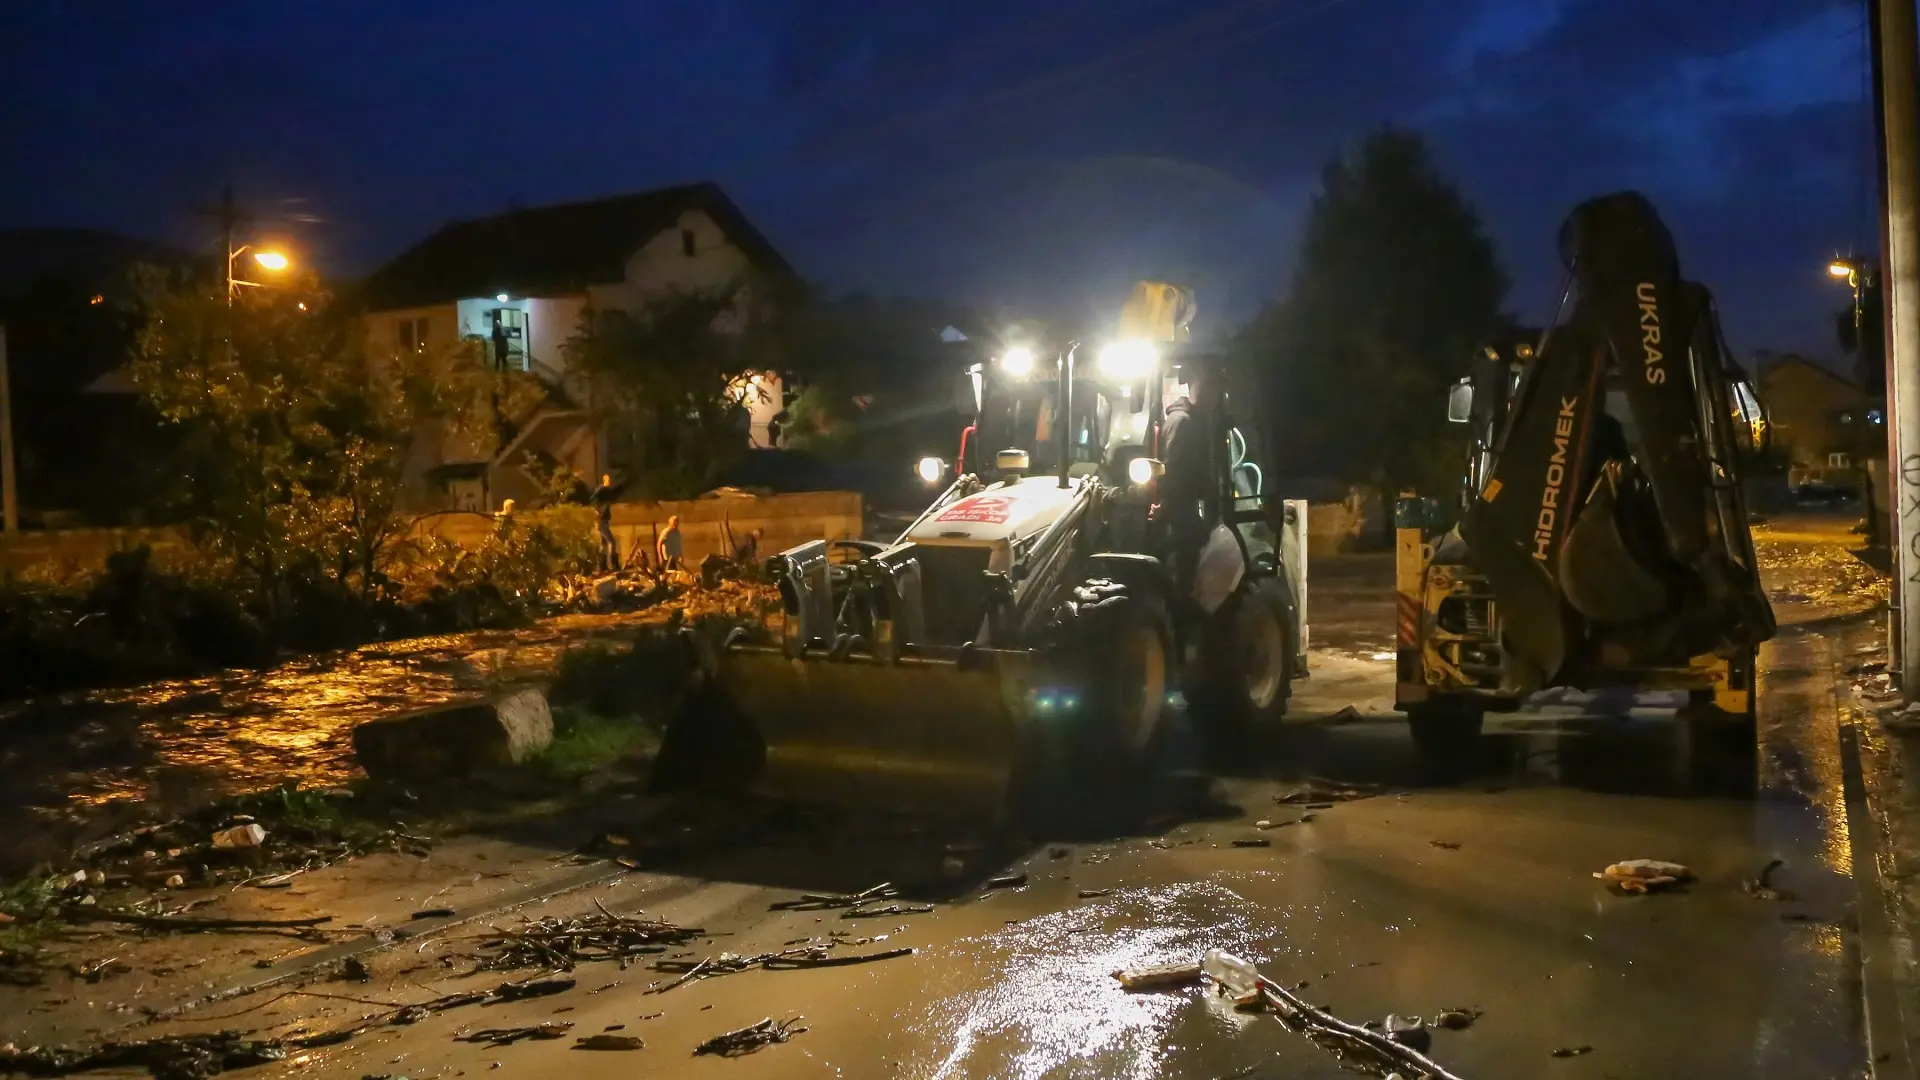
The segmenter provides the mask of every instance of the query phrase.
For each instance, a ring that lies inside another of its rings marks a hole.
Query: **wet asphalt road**
[[[1683,790],[1685,739],[1663,701],[1645,700],[1631,715],[1567,694],[1491,724],[1481,769],[1466,783],[1423,786],[1403,727],[1389,710],[1391,664],[1371,659],[1391,611],[1385,560],[1322,561],[1314,595],[1315,676],[1297,689],[1293,723],[1267,741],[1263,760],[1214,785],[1214,804],[1153,835],[1031,844],[972,857],[971,882],[1006,868],[1028,872],[1024,888],[944,894],[935,912],[850,922],[831,912],[769,912],[800,890],[853,890],[880,880],[912,880],[945,850],[946,836],[905,834],[857,819],[715,853],[593,893],[607,907],[703,927],[717,936],[690,954],[757,953],[834,931],[879,937],[869,948],[915,947],[914,956],[829,970],[753,970],[648,994],[672,978],[641,967],[581,969],[576,990],[544,1001],[451,1011],[408,1027],[386,1028],[283,1069],[290,1075],[448,1077],[494,1071],[506,1076],[953,1077],[1329,1078],[1349,1075],[1334,1058],[1267,1016],[1237,1013],[1197,989],[1128,995],[1109,976],[1122,967],[1193,960],[1214,944],[1257,959],[1267,975],[1353,1022],[1460,1007],[1485,1011],[1470,1031],[1436,1031],[1430,1055],[1461,1077],[1842,1077],[1863,1075],[1852,857],[1842,805],[1833,673],[1848,657],[1843,633],[1819,618],[1795,619],[1763,653],[1764,787],[1760,799],[1728,800]],[[571,1050],[571,1039],[489,1048],[454,1041],[462,1030],[571,1021],[573,1037],[615,1028],[648,1044],[628,1053]],[[1681,861],[1699,876],[1684,892],[1634,898],[1611,896],[1590,875],[1611,862],[1637,857]],[[454,939],[396,951],[411,965],[352,995],[407,1002],[473,984],[435,980],[440,958],[471,946]],[[693,1058],[690,1049],[709,1036],[768,1017],[800,1016],[809,1031],[741,1059]],[[371,1011],[357,1003],[296,998],[260,1011],[257,1022],[334,1025]],[[1308,775],[1378,793],[1315,810],[1274,801]],[[1789,901],[1751,899],[1740,885],[1776,857]],[[526,914],[589,912],[590,897],[574,894]],[[1318,722],[1352,703],[1360,720]],[[1256,836],[1272,846],[1236,849],[1230,842]]]

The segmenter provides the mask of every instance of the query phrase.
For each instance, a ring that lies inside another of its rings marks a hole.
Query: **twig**
[[[287,920],[263,920],[173,917],[120,911],[97,910],[73,906],[66,909],[67,918],[83,921],[105,921],[158,929],[194,930],[311,928],[333,921],[331,915]]]

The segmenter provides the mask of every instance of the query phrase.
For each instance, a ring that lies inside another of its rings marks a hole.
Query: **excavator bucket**
[[[705,692],[683,709],[668,732],[655,772],[665,787],[686,781],[710,788],[716,780],[766,797],[803,803],[994,820],[1008,813],[1016,775],[1026,750],[1034,663],[1025,652],[977,650],[963,663],[946,659],[788,656],[781,648],[738,644],[721,651]]]

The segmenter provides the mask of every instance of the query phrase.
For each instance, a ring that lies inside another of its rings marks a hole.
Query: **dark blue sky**
[[[1110,312],[1136,277],[1168,276],[1199,288],[1203,329],[1241,320],[1285,286],[1302,211],[1327,155],[1384,119],[1419,126],[1486,217],[1515,278],[1514,308],[1544,316],[1561,281],[1551,246],[1559,217],[1579,197],[1629,185],[1649,192],[1676,230],[1685,268],[1718,291],[1735,349],[1801,348],[1832,355],[1831,313],[1843,299],[1822,270],[1831,254],[1874,239],[1860,0],[550,0],[542,5],[479,0],[155,4],[124,0],[13,0],[0,10],[0,225],[89,225],[197,245],[210,234],[189,211],[231,178],[257,207],[292,197],[324,223],[298,227],[313,261],[334,272],[362,272],[451,218],[708,178],[721,182],[806,275],[831,287],[945,295],[1008,312],[1069,306]]]

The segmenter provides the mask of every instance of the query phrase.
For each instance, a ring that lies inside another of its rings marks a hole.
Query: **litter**
[[[1232,846],[1236,848],[1262,848],[1271,847],[1271,840],[1264,838],[1244,838],[1231,841]]]
[[[1638,895],[1669,888],[1693,880],[1691,869],[1681,864],[1657,860],[1640,859],[1621,862],[1610,865],[1602,872],[1593,873],[1593,877],[1605,882],[1618,893]]]
[[[1429,1021],[1430,1026],[1448,1030],[1464,1030],[1473,1025],[1482,1014],[1480,1010],[1460,1008],[1453,1008],[1442,1011]]]
[[[1418,1017],[1403,1017],[1391,1013],[1384,1022],[1384,1028],[1388,1038],[1402,1045],[1421,1052],[1427,1051],[1431,1044],[1431,1034],[1427,1029],[1424,1021]]]
[[[1000,875],[989,879],[983,886],[987,889],[1016,888],[1024,886],[1028,883],[1028,875],[1024,872]]]
[[[1570,1058],[1584,1055],[1592,1052],[1593,1047],[1585,1045],[1559,1048],[1552,1051],[1551,1056],[1557,1058]]]
[[[214,832],[211,837],[211,847],[224,850],[257,847],[264,843],[268,832],[257,823],[249,823]]]
[[[1364,1027],[1340,1020],[1325,1009],[1311,1005],[1290,990],[1262,976],[1252,963],[1219,949],[1209,949],[1202,963],[1204,977],[1238,1005],[1269,1005],[1287,1028],[1305,1035],[1318,1046],[1346,1062],[1383,1076],[1398,1072],[1404,1076],[1425,1076],[1432,1080],[1460,1080],[1418,1050]]]
[[[753,1053],[768,1045],[787,1042],[793,1035],[805,1032],[806,1028],[796,1026],[802,1018],[797,1016],[790,1019],[776,1022],[770,1016],[755,1024],[716,1036],[697,1046],[692,1053],[696,1056],[712,1054],[729,1057]]]
[[[1458,842],[1439,840],[1428,840],[1429,845],[1437,849],[1444,850],[1459,850],[1461,846]]]

